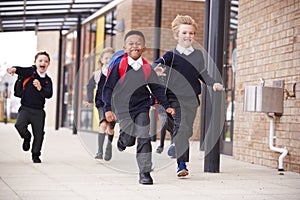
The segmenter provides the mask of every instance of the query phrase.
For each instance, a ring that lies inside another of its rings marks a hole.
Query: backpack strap
[[[143,65],[142,67],[144,72],[145,77],[145,81],[147,81],[150,76],[151,72],[151,68],[149,63],[143,58],[142,57]]]
[[[165,95],[167,92],[168,87],[171,74],[174,61],[175,55],[175,49],[173,49],[173,54],[171,62],[170,69],[167,79],[165,87]],[[165,64],[165,60],[162,56],[162,58],[164,62],[164,66]]]
[[[123,55],[123,57],[120,62],[119,68],[120,82],[122,83],[124,79],[126,71],[127,71],[128,65],[128,58],[127,54],[125,55]],[[142,68],[144,73],[145,79],[146,82],[150,76],[151,72],[151,68],[149,63],[143,58],[142,59],[143,63]]]
[[[108,74],[109,75],[111,71],[115,64],[116,65],[118,62],[119,64],[124,55],[126,55],[125,51],[124,50],[120,50],[116,52],[115,52],[110,60],[109,64],[108,65],[108,70],[106,78],[108,78]]]
[[[36,73],[36,71],[34,71],[33,75],[29,77],[26,78],[23,82],[22,87],[23,85],[23,90],[24,90],[26,85],[32,77],[33,79],[34,77],[34,76]]]

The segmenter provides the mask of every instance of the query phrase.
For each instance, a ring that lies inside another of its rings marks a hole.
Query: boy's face
[[[181,24],[179,27],[179,30],[177,36],[175,33],[174,37],[178,42],[179,45],[185,48],[187,48],[191,46],[194,40],[195,34],[195,30],[194,26],[185,24]]]
[[[36,65],[37,69],[40,73],[44,73],[48,70],[47,69],[50,64],[50,62],[47,56],[45,55],[39,55],[35,61],[34,64]]]
[[[138,35],[131,35],[126,38],[124,46],[124,50],[132,59],[137,60],[145,51],[146,50],[145,43],[142,37]]]

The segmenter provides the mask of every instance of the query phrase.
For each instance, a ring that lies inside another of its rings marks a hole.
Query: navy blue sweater
[[[104,84],[106,80],[106,77],[102,72],[101,75],[100,79],[98,83],[95,99],[95,105],[97,108],[104,107],[104,103],[102,99],[102,93]]]
[[[147,80],[145,80],[145,76],[142,67],[136,72],[129,64],[124,78],[122,82],[120,82],[119,63],[112,68],[112,69],[104,85],[102,97],[104,104],[104,112],[111,111],[113,108],[119,119],[120,118],[127,117],[133,117],[140,113],[145,112],[149,112],[150,107],[152,104],[151,96],[149,88],[155,97],[164,108],[170,107],[164,92],[164,87],[160,84],[157,76],[153,69],[151,69],[151,73]]]
[[[34,65],[31,67],[20,67],[14,66],[16,69],[16,74],[22,76],[26,79],[28,77],[32,76],[34,77],[30,79],[25,86],[25,89],[21,98],[21,105],[24,106],[35,109],[43,109],[45,104],[45,99],[47,98],[51,98],[53,94],[52,81],[50,77],[46,75],[45,79],[41,77],[36,73],[34,75],[34,72],[36,72],[36,66]],[[32,84],[34,79],[38,79],[40,82],[42,87],[41,91],[38,91],[36,87]]]
[[[172,70],[168,67],[166,69],[167,74],[166,79],[168,79],[168,86],[167,95],[169,99],[172,99],[178,97],[188,98],[198,96],[201,92],[201,86],[200,79],[207,85],[212,86],[215,82],[208,74],[206,67],[205,69],[205,64],[203,54],[200,50],[196,49],[189,55],[181,54],[176,50],[172,50],[168,51],[160,58],[156,60],[153,64],[153,68],[160,63],[170,67],[173,59]],[[174,59],[172,58],[175,51]]]

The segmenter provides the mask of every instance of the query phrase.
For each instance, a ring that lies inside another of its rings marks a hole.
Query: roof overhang
[[[83,21],[92,15],[105,6],[114,0],[16,0],[12,1],[0,0],[0,32],[28,31],[52,31],[69,30],[75,28],[77,25],[79,16],[82,22]]]

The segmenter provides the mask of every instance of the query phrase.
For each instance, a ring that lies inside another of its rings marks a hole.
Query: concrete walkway
[[[122,152],[117,152],[115,143],[118,138],[114,139],[113,159],[108,162],[93,159],[97,148],[96,141],[96,134],[88,133],[80,133],[74,136],[69,129],[54,130],[50,128],[46,129],[46,134],[41,158],[42,164],[32,164],[30,152],[23,152],[21,139],[14,128],[13,124],[6,124],[0,123],[0,200],[106,200],[152,200],[156,199],[163,200],[175,199],[204,200],[300,200],[300,174],[285,171],[283,175],[279,175],[278,170],[242,162],[235,160],[228,156],[221,156],[220,173],[203,173],[203,167],[204,163],[203,152],[199,152],[198,142],[193,142],[191,146],[191,161],[188,165],[190,176],[181,180],[176,177],[176,167],[175,160],[169,158],[166,154],[166,150],[160,155],[154,152],[153,156],[154,170],[152,174],[154,185],[138,185],[138,177],[135,159],[134,148],[129,148]],[[153,143],[153,151],[158,144]]]

